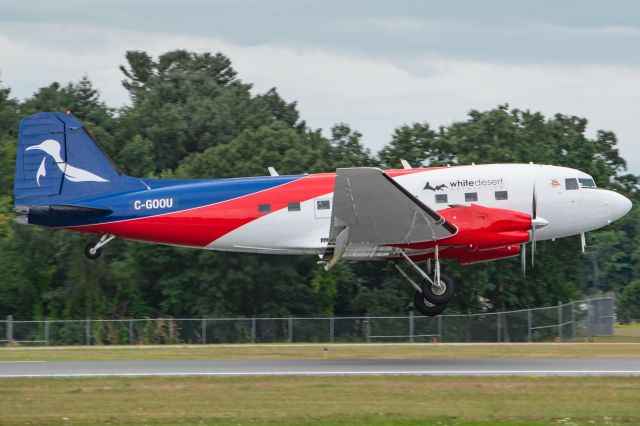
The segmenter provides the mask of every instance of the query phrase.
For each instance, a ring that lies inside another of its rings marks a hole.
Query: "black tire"
[[[85,247],[84,252],[85,256],[90,260],[94,260],[98,259],[101,255],[102,251],[102,249],[100,248],[96,250],[92,253],[92,249],[96,245],[92,243],[88,243]]]
[[[425,299],[420,291],[416,291],[414,295],[414,304],[416,309],[422,314],[426,316],[434,316],[438,315],[443,312],[446,307],[446,304],[439,304],[441,305],[432,304]]]
[[[455,282],[451,277],[445,274],[440,274],[440,282],[445,285],[444,290],[440,290],[425,279],[422,284],[422,292],[425,299],[433,304],[439,305],[448,303],[454,295],[455,291]]]

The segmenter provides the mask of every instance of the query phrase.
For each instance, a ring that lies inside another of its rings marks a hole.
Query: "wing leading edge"
[[[378,168],[337,168],[335,180],[329,244],[334,247],[331,259],[325,268],[329,269],[338,262],[350,247],[359,247],[359,252],[365,247],[370,248],[373,253],[378,246],[389,246],[438,240],[449,237],[457,232],[457,228],[423,203]]]

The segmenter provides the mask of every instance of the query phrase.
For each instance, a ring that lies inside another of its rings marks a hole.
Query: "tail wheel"
[[[414,295],[414,304],[416,309],[422,314],[426,316],[434,316],[438,315],[443,312],[446,307],[446,303],[437,305],[432,303],[425,299],[423,295],[420,291],[416,291]]]
[[[432,304],[439,305],[448,303],[453,297],[455,290],[455,282],[451,277],[445,274],[440,274],[440,285],[437,286],[425,279],[422,284],[422,292],[424,299],[425,299]]]
[[[91,243],[88,243],[85,247],[84,252],[85,256],[89,259],[91,260],[95,260],[99,258],[101,256],[102,250],[101,248],[95,249],[95,244]]]

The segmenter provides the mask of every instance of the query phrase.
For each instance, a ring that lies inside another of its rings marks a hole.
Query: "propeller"
[[[531,237],[531,264],[532,268],[534,267],[536,247],[536,238],[535,233],[536,227],[535,222],[537,218],[537,195],[536,193],[535,180],[533,184],[532,199],[532,204]]]
[[[531,227],[530,231],[531,235],[530,239],[531,243],[531,265],[533,268],[535,264],[536,242],[536,229],[547,225],[548,221],[543,218],[537,216],[537,196],[535,180],[533,184],[532,196],[531,219]],[[523,276],[526,275],[526,243],[523,243],[521,249],[521,265]]]

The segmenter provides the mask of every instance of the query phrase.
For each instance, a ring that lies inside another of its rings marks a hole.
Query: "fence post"
[[[370,319],[368,314],[367,312],[366,319],[366,325],[365,329],[366,335],[366,342],[369,343],[370,341],[370,332],[371,334],[370,325]]]
[[[49,320],[45,320],[44,331],[44,338],[46,346],[49,346]]]
[[[174,340],[173,331],[173,318],[169,318],[168,322],[169,340],[169,344],[173,344]]]
[[[502,314],[498,311],[496,312],[497,322],[497,342],[500,343],[501,341],[502,334],[501,331],[501,319],[500,314]]]
[[[615,329],[614,331],[616,319],[615,318],[615,310],[614,303],[613,299],[610,297],[607,299],[609,300],[610,310],[609,310],[611,314],[610,316],[611,324],[610,324],[612,336],[615,332]]]
[[[129,319],[129,344],[134,344],[134,334],[133,319]]]
[[[593,309],[592,300],[588,300],[587,303],[587,331],[588,339],[591,340],[593,336],[592,332],[593,316],[594,316]]]
[[[562,310],[562,302],[558,302],[558,336],[559,342],[562,342],[563,336],[562,329],[563,325]]]
[[[288,343],[292,343],[293,341],[293,321],[291,317],[289,317],[288,320]]]
[[[206,334],[206,319],[203,315],[202,322],[202,344],[206,344],[207,337]]]
[[[443,320],[443,316],[442,315],[438,315],[437,318],[437,328],[438,342],[443,342],[443,334],[442,336],[443,330],[442,324]]]
[[[252,316],[251,323],[251,336],[252,344],[255,344],[256,342],[256,320],[255,316]]]
[[[12,315],[7,315],[6,324],[6,339],[9,344],[13,341],[13,319]]]
[[[335,326],[334,321],[334,317],[331,317],[330,320],[330,343],[334,343]]]
[[[532,310],[529,308],[527,311],[528,316],[527,321],[528,319],[528,342],[531,343],[532,341],[533,320],[532,314]]]
[[[85,345],[91,345],[91,321],[90,317],[87,316],[85,320]]]
[[[571,304],[571,314],[572,334],[572,340],[576,341],[576,328],[575,309],[575,301],[572,301]]]
[[[413,311],[410,311],[409,314],[409,331],[410,343],[413,343],[414,341],[414,318]]]

